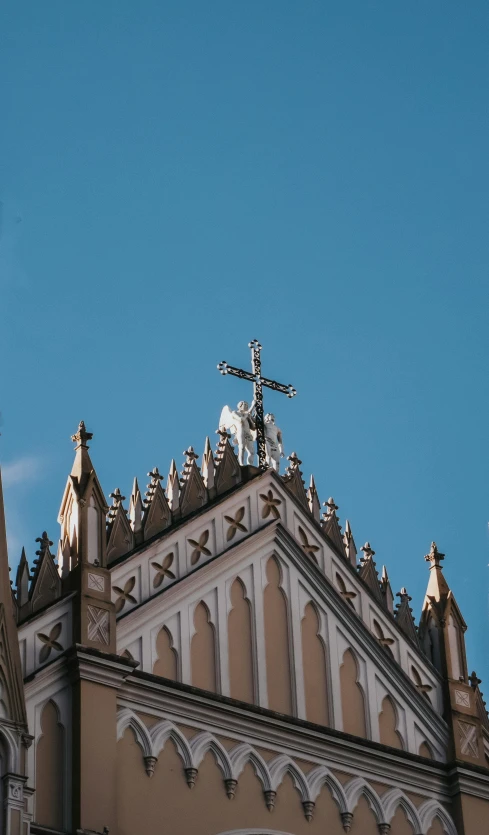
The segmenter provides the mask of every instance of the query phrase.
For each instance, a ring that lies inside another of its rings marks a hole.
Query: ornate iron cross
[[[224,361],[220,362],[217,367],[221,374],[225,375],[229,373],[240,378],[253,382],[254,387],[255,419],[257,434],[257,442],[259,466],[263,471],[267,468],[263,400],[263,386],[286,394],[290,399],[298,393],[292,385],[285,385],[263,377],[261,373],[261,355],[262,345],[255,339],[248,344],[251,350],[252,368],[252,373],[229,365]]]

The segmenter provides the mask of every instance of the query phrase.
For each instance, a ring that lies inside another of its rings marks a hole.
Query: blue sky
[[[128,497],[134,475],[146,485],[146,473],[156,465],[164,472],[190,443],[201,453],[206,433],[214,437],[221,406],[251,395],[245,383],[218,375],[216,362],[249,363],[248,341],[256,337],[264,344],[264,374],[294,384],[300,394],[292,401],[272,392],[265,402],[283,429],[287,453],[298,451],[306,478],[314,471],[321,498],[335,497],[342,522],[349,517],[358,548],[368,538],[380,567],[385,561],[395,590],[407,585],[418,616],[429,573],[423,558],[434,538],[445,555],[445,572],[468,623],[469,666],[479,672],[489,696],[488,627],[488,452],[489,372],[488,285],[489,9],[486,2],[327,2],[151,2],[6,2],[0,19],[0,79],[1,85],[0,188],[3,216],[0,238],[0,407],[3,414],[2,447],[12,565],[24,544],[31,560],[42,529],[58,539],[57,511],[73,455],[69,437],[82,417],[93,434],[92,457],[107,495],[118,485]]]

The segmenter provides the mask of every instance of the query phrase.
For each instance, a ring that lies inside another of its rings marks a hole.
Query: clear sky
[[[189,443],[201,454],[206,434],[214,435],[222,405],[251,395],[248,384],[217,374],[217,361],[249,364],[248,340],[256,337],[264,344],[264,373],[298,388],[297,399],[268,394],[265,403],[283,430],[287,454],[298,451],[306,479],[314,471],[321,499],[335,497],[342,523],[349,517],[358,548],[368,539],[389,572],[395,592],[405,584],[418,617],[429,573],[424,559],[433,538],[445,555],[445,573],[468,624],[469,667],[478,671],[489,697],[488,623],[489,201],[489,7],[486,0],[388,0],[271,0],[247,3],[149,0],[4,1],[0,15],[0,199],[4,207],[0,246],[0,405],[3,415],[1,456],[4,467],[11,561],[15,567],[23,543],[31,561],[42,529],[58,540],[57,512],[73,453],[69,438],[82,417],[94,435],[91,455],[107,496],[117,485],[127,497],[135,474],[142,487],[155,464],[166,473],[172,456],[180,466]]]

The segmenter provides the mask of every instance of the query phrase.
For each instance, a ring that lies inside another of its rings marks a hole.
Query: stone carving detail
[[[466,707],[470,707],[470,697],[468,692],[463,691],[459,690],[455,690],[455,704]]]
[[[231,541],[234,537],[238,531],[243,532],[247,532],[246,526],[242,523],[245,513],[245,508],[241,507],[236,513],[234,518],[226,515],[224,517],[225,520],[229,525],[226,535],[226,541]]]
[[[201,555],[207,556],[211,556],[211,552],[206,546],[209,539],[209,531],[205,530],[200,536],[198,541],[189,538],[188,541],[189,543],[194,549],[191,555],[191,564],[194,565],[199,561]]]
[[[460,749],[462,754],[476,758],[479,756],[477,733],[475,725],[459,721],[458,726],[460,734],[459,738],[460,742]]]
[[[174,560],[174,553],[172,552],[166,555],[161,564],[154,562],[151,563],[152,567],[155,569],[156,573],[153,580],[153,588],[158,588],[163,582],[166,577],[170,579],[175,579],[175,574],[170,570]]]
[[[344,831],[349,833],[353,820],[353,813],[349,812],[341,812],[341,819]]]
[[[9,797],[13,800],[17,801],[21,801],[23,794],[22,787],[22,783],[18,782],[13,782],[13,781],[9,783]]]
[[[40,632],[37,636],[43,644],[39,654],[39,663],[44,663],[50,657],[52,650],[59,652],[63,651],[63,647],[57,640],[62,632],[62,623],[57,623],[50,631],[49,635]]]
[[[301,541],[301,546],[306,555],[311,557],[315,563],[317,563],[317,559],[315,555],[320,549],[319,546],[314,545],[309,543],[307,535],[303,528],[300,525],[298,528],[299,537]]]
[[[261,499],[264,504],[262,510],[262,518],[264,519],[271,515],[275,519],[280,519],[281,517],[279,507],[279,505],[283,502],[279,499],[274,497],[272,490],[268,490],[267,494],[259,494]]]
[[[89,589],[101,592],[105,592],[105,580],[103,576],[93,573],[88,573],[87,585]]]
[[[109,645],[109,613],[107,610],[89,605],[87,608],[88,630],[88,639],[92,641],[97,641],[106,645]]]
[[[113,590],[119,595],[115,605],[115,610],[116,614],[120,613],[123,609],[127,601],[136,605],[137,600],[131,593],[134,588],[137,579],[133,576],[127,580],[123,588],[117,586],[113,586]]]

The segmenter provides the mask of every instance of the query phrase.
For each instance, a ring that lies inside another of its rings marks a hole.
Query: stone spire
[[[209,497],[212,498],[215,496],[215,463],[210,441],[208,435],[206,438],[202,464],[202,476],[206,487],[209,492]]]
[[[384,601],[385,606],[391,615],[394,613],[394,598],[386,567],[384,564],[382,567],[380,586]]]
[[[133,488],[130,499],[129,512],[129,516],[131,527],[133,531],[135,539],[135,543],[138,544],[143,541],[142,524],[143,504],[137,478],[134,478]]]
[[[323,502],[323,506],[327,508],[323,515],[322,525],[323,529],[329,538],[343,557],[345,556],[345,547],[343,537],[339,523],[339,519],[336,513],[338,507],[335,503],[333,497],[330,497],[327,502]]]
[[[179,515],[180,509],[180,483],[176,463],[174,459],[172,459],[167,483],[167,495],[170,509],[174,517]]]
[[[320,522],[320,503],[315,483],[314,477],[312,474],[310,480],[310,485],[307,492],[307,497],[310,511],[315,521]]]
[[[419,627],[419,641],[428,657],[444,678],[444,716],[451,730],[452,743],[451,757],[480,765],[485,765],[481,720],[468,673],[464,634],[467,627],[453,594],[443,574],[441,563],[445,555],[438,550],[436,543],[432,542],[430,551],[424,558],[430,565],[430,575]]]
[[[22,671],[17,630],[15,621],[10,580],[6,530],[1,470],[0,471],[0,646],[4,649],[0,653],[0,665],[1,677],[5,683],[4,688],[5,692],[2,696],[7,708],[8,719],[26,730],[27,724]]]
[[[347,519],[345,523],[345,532],[343,538],[343,543],[345,548],[345,552],[348,560],[355,569],[357,562],[357,551],[349,520]]]

